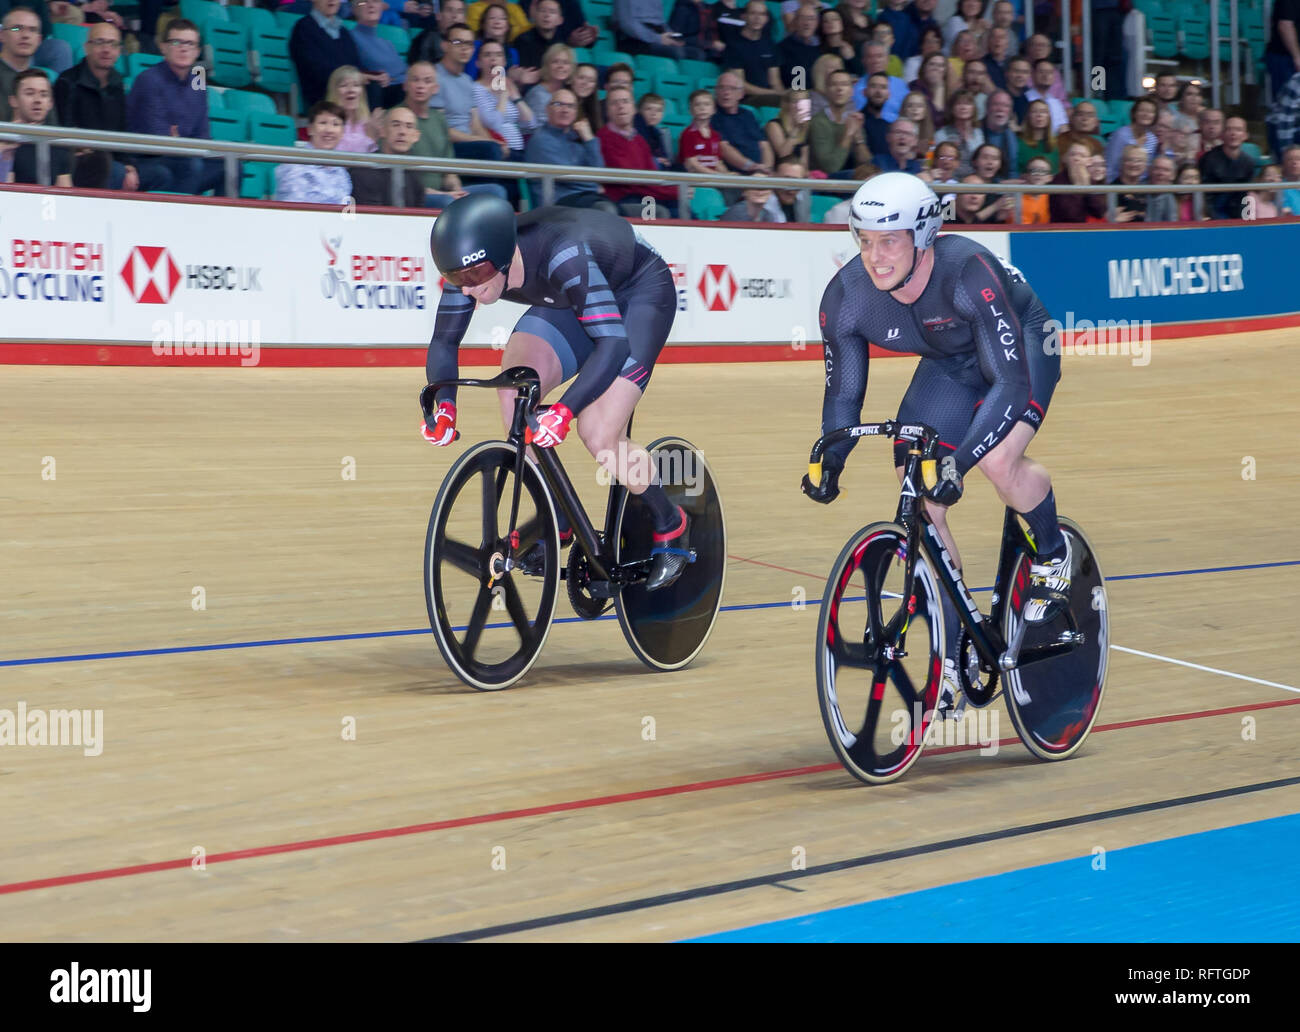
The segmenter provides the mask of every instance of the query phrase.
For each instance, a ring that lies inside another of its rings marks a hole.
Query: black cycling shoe
[[[647,591],[654,591],[670,585],[676,581],[695,558],[695,553],[689,548],[689,520],[683,509],[677,507],[682,519],[678,528],[666,534],[655,533],[653,537],[654,544],[651,552],[652,568],[645,585]]]

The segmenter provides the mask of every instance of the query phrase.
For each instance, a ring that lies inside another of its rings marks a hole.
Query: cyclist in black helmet
[[[457,351],[477,304],[491,304],[502,298],[530,306],[515,326],[504,351],[503,368],[527,365],[539,373],[543,397],[570,380],[562,396],[539,417],[539,429],[528,433],[533,446],[546,449],[563,441],[575,416],[582,415],[577,431],[587,449],[627,490],[642,497],[654,517],[653,566],[645,586],[652,591],[675,582],[689,561],[688,522],[685,512],[668,500],[647,452],[627,439],[626,429],[673,324],[677,308],[676,291],[666,262],[620,217],[600,211],[552,206],[517,216],[507,202],[489,195],[473,195],[453,201],[436,220],[431,235],[432,258],[445,280],[427,358],[428,382],[457,377]],[[426,441],[445,446],[455,438],[455,388],[445,388],[437,395],[435,412],[421,428]],[[509,425],[515,391],[501,391],[502,415]],[[572,529],[562,524],[561,542],[571,543]]]

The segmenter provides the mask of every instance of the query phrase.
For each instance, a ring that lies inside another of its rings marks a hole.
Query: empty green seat
[[[243,90],[231,89],[225,92],[224,101],[225,107],[230,110],[252,113],[278,114],[274,100],[266,94]]]

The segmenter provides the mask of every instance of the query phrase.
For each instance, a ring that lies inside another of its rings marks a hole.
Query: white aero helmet
[[[943,223],[941,203],[927,183],[913,175],[901,172],[887,172],[875,175],[860,186],[853,196],[850,212],[850,227],[856,240],[862,231],[912,230],[915,249],[922,250],[932,247]]]

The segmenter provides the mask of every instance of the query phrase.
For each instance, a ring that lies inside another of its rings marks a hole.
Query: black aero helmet
[[[445,280],[457,287],[475,286],[485,282],[498,272],[505,271],[512,261],[516,245],[516,229],[515,212],[507,200],[488,194],[472,194],[454,201],[435,219],[431,233],[430,246],[433,260]]]

